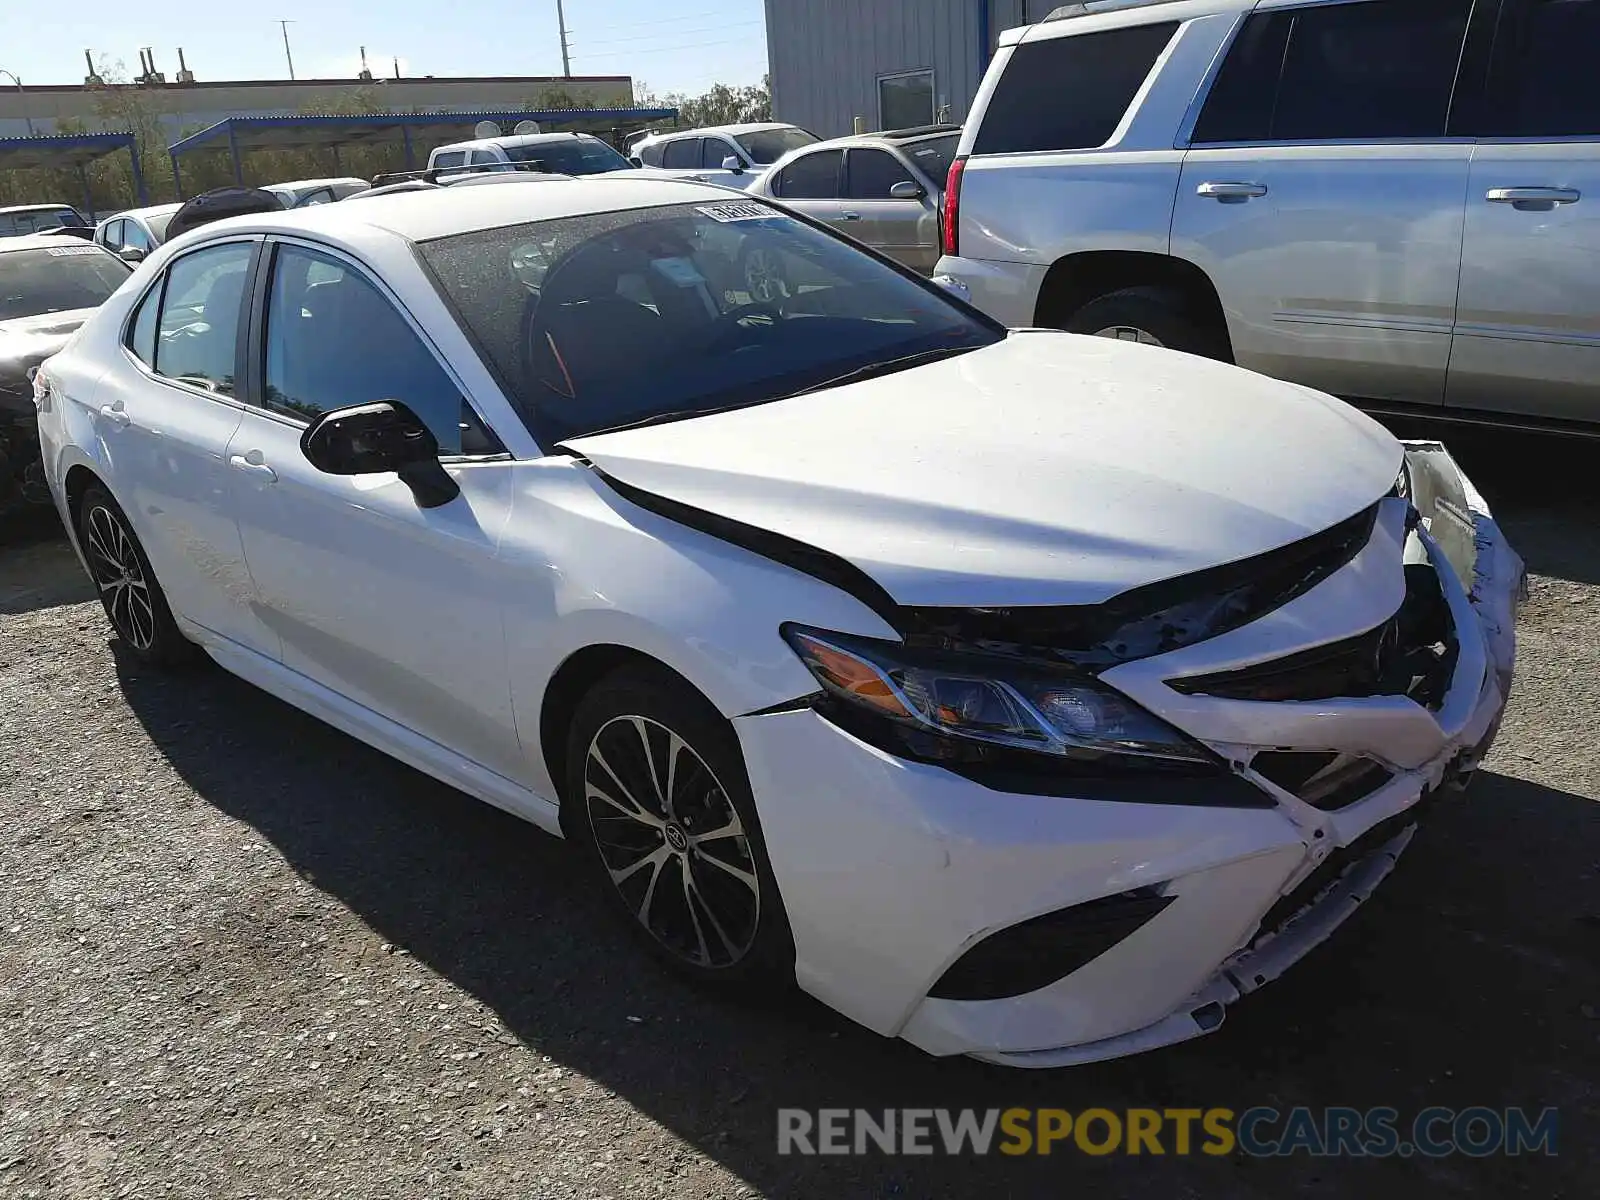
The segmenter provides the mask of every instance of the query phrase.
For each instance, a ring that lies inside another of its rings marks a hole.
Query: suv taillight
[[[942,253],[947,256],[956,256],[959,252],[959,241],[958,228],[961,185],[966,161],[966,157],[958,157],[953,160],[948,173],[943,199],[942,222]]]

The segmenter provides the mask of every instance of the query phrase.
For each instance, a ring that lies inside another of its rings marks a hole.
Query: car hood
[[[574,439],[564,444],[619,484],[828,551],[867,573],[899,604],[941,607],[1096,604],[1131,588],[1263,553],[1321,531],[1369,506],[1395,483],[1403,455],[1399,443],[1373,420],[1329,396],[1226,365],[1138,344],[1045,331],[1017,331],[990,347],[895,374],[727,413]]]
[[[11,414],[33,415],[32,390],[26,378],[27,370],[59,351],[94,310],[84,309],[35,315],[0,322],[0,408]]]

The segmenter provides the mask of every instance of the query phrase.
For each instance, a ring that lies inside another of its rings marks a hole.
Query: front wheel
[[[757,819],[737,739],[720,715],[694,690],[662,669],[624,668],[602,681],[579,703],[569,735],[564,825],[579,845],[611,907],[652,953],[683,975],[712,985],[772,989],[793,981],[793,944]]]
[[[94,484],[85,491],[78,508],[78,536],[87,564],[110,622],[127,651],[139,661],[154,666],[175,667],[194,661],[197,648],[180,633],[147,557],[121,508],[104,488]]]

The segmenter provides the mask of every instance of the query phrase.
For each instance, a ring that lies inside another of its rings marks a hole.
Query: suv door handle
[[[229,457],[229,465],[233,468],[254,476],[265,483],[274,483],[277,479],[276,471],[264,462],[253,462],[245,456],[236,454]]]
[[[1490,189],[1484,198],[1491,203],[1508,203],[1522,211],[1548,211],[1559,205],[1577,203],[1581,198],[1581,192],[1576,189],[1549,187],[1506,187]]]
[[[861,220],[861,213],[853,211],[845,211],[840,214],[841,219],[847,221],[857,221]]]
[[[1196,194],[1203,198],[1212,198],[1224,203],[1237,203],[1264,196],[1269,192],[1265,185],[1249,182],[1206,181],[1198,185]]]
[[[131,418],[124,410],[123,402],[119,401],[114,404],[102,406],[99,411],[102,417],[119,427],[126,428],[131,422]]]

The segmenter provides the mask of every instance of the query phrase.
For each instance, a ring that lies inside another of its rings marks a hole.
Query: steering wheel
[[[761,328],[768,332],[775,329],[783,318],[781,311],[773,304],[758,301],[739,305],[722,313],[711,327],[712,331],[702,348],[707,352],[715,352],[727,348],[730,343],[759,340],[759,334],[754,338],[742,338],[738,336]],[[752,324],[752,318],[762,318]]]

